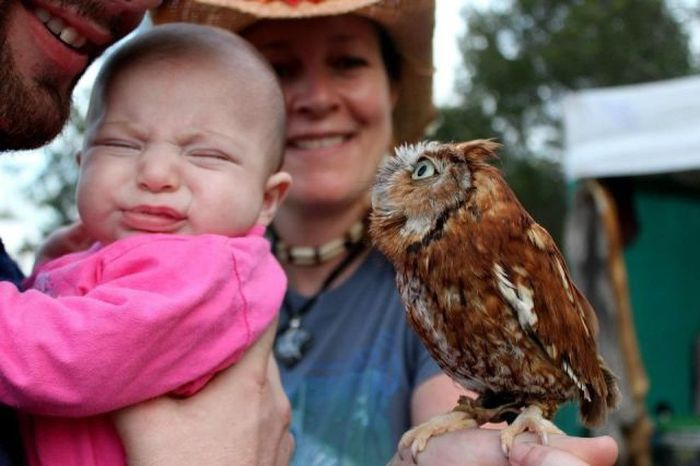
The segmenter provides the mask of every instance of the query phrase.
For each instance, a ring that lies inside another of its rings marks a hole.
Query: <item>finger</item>
[[[272,353],[272,347],[276,332],[277,326],[277,319],[275,319],[268,327],[262,335],[253,344],[246,352],[242,359],[236,364],[247,366],[268,368],[267,367],[268,362]]]
[[[513,447],[509,460],[511,465],[516,466],[587,466],[586,462],[572,454],[552,447],[542,445],[538,443],[531,443],[522,443]]]
[[[500,432],[492,429],[463,429],[431,437],[424,450],[417,455],[417,465],[461,465],[465,464],[474,465],[507,466],[508,463],[500,448]],[[394,455],[390,466],[416,466],[409,447]]]
[[[275,320],[271,322],[263,334],[259,337],[258,342],[263,342],[263,346],[267,349],[266,353],[270,353],[272,348],[273,341],[274,341],[278,325],[278,320],[276,317]]]
[[[283,385],[282,384],[279,370],[274,357],[271,353],[268,358],[268,363],[267,367],[268,379],[270,386],[274,393],[278,395],[277,401],[280,402],[282,407],[289,406],[289,401],[284,393]]]
[[[294,437],[292,435],[289,431],[286,431],[281,443],[277,457],[275,463],[276,466],[287,466],[290,462],[294,451],[295,445]]]
[[[618,452],[617,445],[611,437],[606,436],[590,438],[571,437],[560,435],[552,435],[550,439],[550,447],[544,446],[525,436],[520,436],[522,441],[516,441],[510,456],[510,462],[514,465],[557,465],[574,466],[583,465],[604,466],[613,465],[617,458]]]
[[[616,462],[618,454],[618,449],[617,444],[612,437],[606,436],[587,438],[570,437],[561,435],[563,436],[552,436],[551,438],[557,437],[556,441],[552,442],[552,446],[571,452],[588,463],[597,466],[611,465]]]
[[[273,343],[277,325],[276,319],[268,327],[258,340],[245,352],[240,360],[235,364],[217,374],[207,385],[204,389],[209,392],[214,391],[214,387],[222,386],[226,391],[231,387],[251,386],[256,387],[259,392],[265,388],[270,377],[269,368],[269,362],[272,358],[272,344]],[[279,381],[278,373],[277,377]]]
[[[279,443],[278,451],[275,460],[275,465],[286,465],[290,462],[294,449],[294,440],[289,430],[291,422],[291,406],[289,401],[283,390],[279,371],[274,357],[270,354],[268,366],[268,380],[274,397],[275,415],[279,416],[282,437]]]

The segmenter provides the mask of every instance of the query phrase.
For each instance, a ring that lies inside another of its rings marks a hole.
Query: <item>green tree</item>
[[[73,111],[69,124],[60,137],[55,143],[45,149],[46,164],[44,170],[40,171],[27,194],[29,199],[49,210],[51,214],[48,224],[43,227],[42,232],[48,233],[58,226],[67,224],[76,220],[75,191],[78,175],[78,168],[76,157],[82,142],[82,138],[84,131],[84,117],[77,111]]]
[[[467,27],[461,42],[463,72],[456,86],[459,104],[441,109],[441,121],[434,136],[442,140],[460,140],[493,136],[504,144],[501,166],[509,182],[533,216],[559,238],[565,209],[565,185],[559,164],[563,142],[561,98],[571,90],[646,82],[687,75],[694,72],[687,33],[677,15],[672,14],[667,3],[660,0],[513,0],[496,2],[486,11],[468,5],[463,13]]]
[[[84,116],[81,111],[74,109],[69,122],[59,137],[43,150],[45,162],[32,181],[22,188],[23,196],[37,206],[38,216],[43,219],[38,225],[40,232],[40,237],[45,237],[59,226],[69,224],[76,220],[77,216],[75,201],[75,189],[78,177],[78,166],[75,157],[82,143],[85,123]],[[26,240],[20,249],[24,253],[35,251],[38,245],[31,240]]]

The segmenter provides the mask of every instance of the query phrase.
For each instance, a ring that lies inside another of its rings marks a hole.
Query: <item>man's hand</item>
[[[390,466],[413,465],[417,464],[422,466],[435,465],[451,466],[462,465],[506,466],[510,465],[525,466],[610,466],[614,464],[618,454],[617,445],[611,437],[584,438],[559,435],[549,435],[549,446],[540,445],[535,435],[523,434],[517,436],[509,459],[502,453],[500,443],[500,431],[492,429],[465,429],[441,435],[430,439],[424,451],[420,452],[414,464],[409,448],[398,453],[390,462]]]
[[[180,465],[204,464],[209,465],[253,465],[276,466],[288,464],[294,447],[289,428],[291,413],[289,402],[282,389],[277,366],[271,354],[271,347],[276,326],[275,321],[261,338],[247,352],[239,362],[216,376],[202,391],[187,400],[164,397],[121,410],[115,416],[115,423],[125,447],[129,464],[133,466]]]

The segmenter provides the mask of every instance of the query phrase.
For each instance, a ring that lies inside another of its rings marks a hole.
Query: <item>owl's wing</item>
[[[600,378],[600,371],[595,344],[595,334],[597,330],[597,320],[589,303],[573,284],[561,254],[546,230],[531,220],[525,224],[525,234],[515,234],[499,253],[499,259],[492,269],[497,289],[513,310],[521,327],[529,337],[533,339],[542,350],[544,356],[557,366],[563,369],[581,390],[584,398],[589,399],[588,385],[597,383]]]

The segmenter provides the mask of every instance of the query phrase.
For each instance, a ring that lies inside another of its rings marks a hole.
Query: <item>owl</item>
[[[401,440],[400,447],[410,446],[415,457],[432,435],[489,422],[512,421],[501,433],[501,446],[507,455],[516,435],[527,430],[534,431],[545,444],[549,433],[562,433],[550,420],[561,403],[571,399],[579,402],[582,421],[587,426],[599,425],[618,401],[619,395],[616,378],[596,351],[597,320],[589,303],[573,284],[564,261],[549,233],[529,216],[496,168],[488,163],[501,145],[490,140],[476,140],[457,144],[426,142],[399,147],[380,169],[373,189],[370,234],[375,245],[395,266],[397,283],[410,323],[442,370],[461,386],[479,394],[476,399],[461,397],[453,411],[410,430]]]

